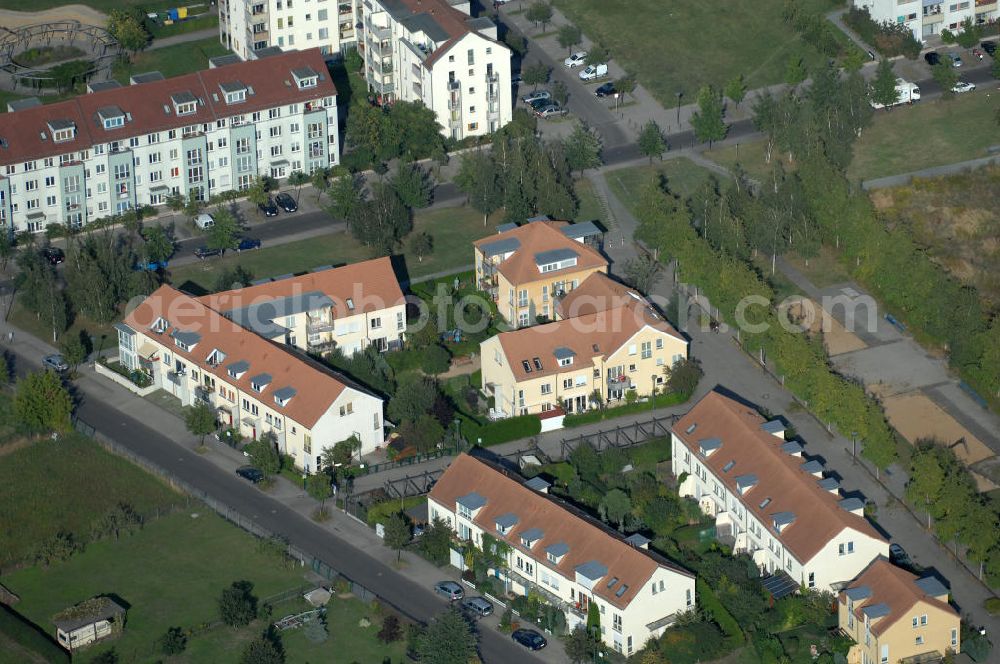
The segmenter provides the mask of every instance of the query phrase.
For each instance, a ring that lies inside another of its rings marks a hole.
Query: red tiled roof
[[[498,265],[498,269],[513,286],[547,279],[557,280],[560,276],[592,268],[607,268],[608,262],[606,258],[590,246],[567,237],[560,229],[568,225],[566,221],[534,221],[510,230],[477,240],[473,243],[476,248],[501,240],[516,239],[520,245],[509,257]],[[577,265],[542,274],[535,262],[535,254],[558,249],[569,249],[577,253]]]
[[[93,145],[191,125],[294,103],[303,103],[337,94],[319,48],[302,51],[290,51],[258,60],[235,63],[172,78],[86,94],[61,102],[14,112],[0,113],[0,138],[5,139],[7,147],[0,147],[0,165],[15,163],[89,149]],[[98,122],[97,109],[115,105],[132,117],[121,128],[106,130]],[[253,93],[242,103],[227,105],[218,84],[239,81],[253,88]],[[71,120],[76,126],[76,139],[55,144],[45,123],[50,120]],[[200,100],[195,114],[178,117],[173,111],[171,95],[187,91]],[[292,69],[309,67],[322,77],[316,87],[299,90],[291,74]],[[44,130],[46,139],[40,138]]]
[[[780,448],[784,440],[760,429],[767,420],[751,408],[713,389],[673,425],[673,432],[730,491],[735,496],[739,496],[749,512],[753,515],[804,564],[844,528],[851,528],[878,541],[886,541],[866,519],[839,507],[837,496],[819,486],[817,477],[800,469],[804,459],[787,453]],[[706,458],[701,457],[699,441],[718,437],[723,445]],[[773,516],[783,512],[793,513],[796,518],[778,533],[773,526]],[[736,478],[746,475],[756,475],[757,483],[742,494],[736,485]],[[731,461],[735,463],[726,473],[721,469]]]
[[[896,566],[880,555],[848,585],[848,589],[866,586],[871,592],[870,597],[854,602],[856,619],[864,620],[862,611],[867,606],[883,604],[889,607],[888,614],[874,621],[871,626],[871,631],[877,636],[881,635],[904,616],[912,614],[912,609],[918,602],[923,602],[954,615],[958,623],[958,612],[949,603],[928,595],[917,585],[918,576]],[[841,604],[847,604],[846,592],[842,590],[838,597]]]
[[[559,300],[557,305],[560,316],[567,318],[594,313],[622,306],[649,306],[649,302],[633,289],[614,280],[604,272],[595,272],[590,275],[576,288],[572,290]]]
[[[524,486],[518,476],[511,476],[472,456],[461,454],[451,464],[434,485],[428,497],[454,511],[457,499],[474,491],[486,499],[474,522],[492,536],[505,541],[518,551],[527,552],[520,539],[521,533],[534,528],[542,530],[541,539],[532,547],[530,554],[539,565],[557,570],[564,578],[575,579],[575,568],[595,560],[607,568],[606,579],[617,577],[618,581],[612,588],[602,579],[594,583],[593,592],[616,607],[625,608],[643,588],[659,566],[691,578],[692,573],[628,544],[612,531],[551,498]],[[495,518],[513,512],[519,519],[506,536],[498,534],[495,527]],[[546,547],[561,543],[569,548],[558,564],[548,561],[545,552]],[[616,593],[624,586],[628,586],[620,597]]]

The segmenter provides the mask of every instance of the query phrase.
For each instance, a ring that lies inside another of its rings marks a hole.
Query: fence
[[[426,453],[420,453],[395,461],[390,461],[374,464],[366,464],[361,474],[367,475],[382,472],[396,468],[417,464],[436,459],[445,456],[451,456],[455,454],[457,450],[453,447],[443,447],[432,452]]]
[[[401,498],[422,495],[428,492],[443,472],[442,470],[435,470],[431,471],[427,471],[415,476],[407,476],[393,480],[387,480],[384,485],[385,492],[392,498]]]
[[[589,434],[583,434],[570,438],[563,439],[560,444],[560,455],[562,459],[567,458],[581,443],[588,442],[598,453],[610,449],[625,449],[639,445],[653,439],[670,435],[671,426],[678,420],[679,414],[668,416],[654,416],[652,419],[623,426],[617,426],[613,429],[602,430]]]

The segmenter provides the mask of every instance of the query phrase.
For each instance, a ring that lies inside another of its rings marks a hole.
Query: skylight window
[[[628,589],[629,585],[624,584],[616,591],[615,596],[619,598],[623,596]]]
[[[769,496],[762,501],[759,505],[760,508],[763,509],[769,505],[772,499]]]
[[[534,357],[532,360],[535,369],[539,371],[543,370],[542,369],[542,365],[539,357]]]
[[[531,373],[532,369],[531,365],[527,360],[523,360],[522,362],[522,366],[526,374],[527,373]]]
[[[731,460],[724,465],[722,469],[724,473],[728,473],[735,465],[735,461]]]

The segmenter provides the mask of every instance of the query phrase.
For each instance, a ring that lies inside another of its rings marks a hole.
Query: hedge
[[[741,644],[745,641],[745,637],[737,621],[722,604],[712,589],[701,577],[696,577],[696,590],[698,602],[701,608],[710,614],[716,623],[727,636],[736,640]]]
[[[541,421],[537,415],[526,415],[500,420],[483,425],[461,414],[459,416],[462,421],[462,436],[471,443],[477,443],[485,447],[538,435],[541,431]]]
[[[32,624],[6,605],[0,604],[0,634],[19,645],[25,649],[35,653],[44,661],[57,663],[70,661],[68,653],[58,645],[56,641]]]
[[[679,393],[671,392],[654,396],[652,405],[647,399],[644,403],[637,401],[633,403],[601,409],[591,409],[582,413],[566,415],[564,419],[564,426],[568,428],[575,427],[633,414],[651,411],[656,408],[662,408],[676,405],[687,401],[691,395],[683,395]]]

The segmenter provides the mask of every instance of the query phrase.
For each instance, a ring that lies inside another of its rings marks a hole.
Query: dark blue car
[[[514,631],[511,636],[514,641],[527,648],[533,651],[541,650],[547,645],[547,641],[540,633],[534,630],[521,628]]]
[[[137,271],[151,271],[166,270],[168,266],[168,261],[165,260],[161,262],[153,261],[143,261],[133,266],[133,269]]]
[[[262,243],[260,239],[246,238],[242,238],[239,243],[237,247],[237,251],[241,252],[245,250],[250,250],[259,249]]]

